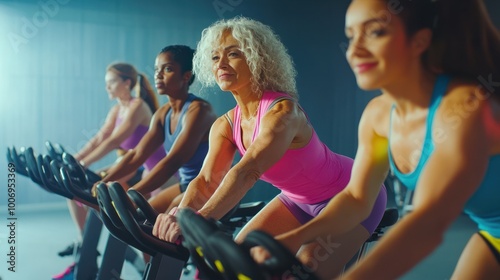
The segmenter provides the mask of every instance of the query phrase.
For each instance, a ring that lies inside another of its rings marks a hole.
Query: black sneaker
[[[67,256],[74,255],[75,251],[75,245],[77,246],[76,251],[76,253],[78,253],[80,249],[81,243],[79,242],[74,242],[68,246],[63,250],[57,253],[61,257]]]

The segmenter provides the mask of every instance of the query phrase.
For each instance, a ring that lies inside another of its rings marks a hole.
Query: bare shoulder
[[[157,113],[157,114],[161,114],[165,115],[168,111],[170,108],[171,107],[169,103],[168,102],[158,108]]]
[[[106,117],[108,121],[112,121],[118,117],[120,110],[120,106],[118,104],[114,104],[108,112]]]
[[[480,132],[493,141],[494,149],[500,151],[500,133],[493,133],[500,130],[500,105],[498,98],[494,98],[480,83],[476,83],[454,80],[449,85],[447,94],[444,96],[438,112],[438,116],[434,130],[445,131],[449,136],[456,135],[458,136],[471,130],[475,130],[482,127],[483,128]]]
[[[161,125],[164,126],[164,123],[166,115],[170,108],[171,107],[169,103],[167,103],[163,105],[154,113],[153,119],[160,122]]]
[[[299,108],[298,102],[294,100],[288,99],[284,99],[279,101],[270,108],[268,110],[264,115],[265,120],[264,125],[271,127],[282,126],[283,124],[286,128],[297,127],[295,128],[303,127],[307,126],[308,122],[306,115]]]
[[[212,132],[221,137],[225,138],[234,143],[233,138],[233,113],[234,109],[232,109],[216,119],[212,127]]]
[[[478,121],[480,120],[479,116],[483,113],[486,105],[491,102],[496,103],[489,92],[485,91],[483,87],[479,84],[457,80],[453,80],[448,87],[447,93],[443,97],[439,110],[439,116],[438,120],[442,126],[451,126],[456,127],[458,124],[471,121]]]
[[[443,99],[443,105],[448,106],[455,104],[461,104],[471,102],[478,102],[487,100],[492,99],[492,95],[487,91],[484,88],[480,83],[476,83],[458,80],[454,80],[449,84],[447,93]]]
[[[220,117],[218,118],[221,119],[225,119],[226,122],[231,126],[233,125],[234,119],[234,112],[235,108],[231,109]]]
[[[196,98],[196,99],[192,101],[188,109],[189,112],[194,113],[194,112],[204,114],[214,114],[214,112],[213,108],[209,102],[205,100],[200,98]]]
[[[148,105],[146,103],[142,98],[136,98],[130,103],[129,108],[130,110],[142,113],[149,113],[150,110]],[[155,112],[150,112],[153,113]]]
[[[129,107],[139,107],[143,105],[144,103],[145,105],[145,103],[142,98],[134,98],[130,103]]]
[[[210,108],[210,110],[212,106],[211,105],[208,101],[199,97],[196,97],[192,102],[190,106],[191,107],[206,108]]]
[[[299,111],[298,108],[298,102],[294,100],[286,98],[277,102],[276,104],[269,109],[268,113],[271,112],[274,114],[280,113],[281,114],[288,114],[290,113]]]
[[[115,106],[114,104],[108,113],[110,115],[116,114],[118,113],[120,109],[120,105],[119,104],[115,104]]]
[[[393,100],[389,96],[382,94],[370,100],[364,109],[362,117],[360,123],[360,129],[362,129],[361,125],[366,128],[368,126],[372,128],[378,135],[382,136],[387,137],[390,124],[390,114],[393,103]]]

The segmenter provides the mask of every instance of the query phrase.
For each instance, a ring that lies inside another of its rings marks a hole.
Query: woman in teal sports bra
[[[345,31],[350,43],[346,56],[360,88],[367,90],[381,89],[382,94],[372,100],[365,109],[359,124],[359,144],[350,182],[343,192],[336,196],[319,216],[300,228],[276,237],[291,250],[326,233],[336,236],[346,232],[368,215],[382,182],[390,170],[409,188],[415,189],[413,204],[415,209],[399,221],[361,262],[342,276],[346,279],[397,279],[435,250],[441,242],[448,227],[464,211],[477,223],[479,232],[473,235],[464,249],[451,279],[500,279],[500,82],[500,34],[490,21],[483,3],[478,0],[399,1],[365,0],[353,0],[347,10]],[[261,261],[267,255],[259,250],[253,257]]]

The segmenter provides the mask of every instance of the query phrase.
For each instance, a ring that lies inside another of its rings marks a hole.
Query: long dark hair
[[[433,32],[433,39],[431,45],[422,58],[425,65],[431,70],[445,73],[468,80],[478,81],[500,81],[500,32],[493,24],[482,0],[402,0],[403,9],[399,15],[405,24],[407,33],[409,37],[422,28],[430,28]],[[500,88],[491,92],[500,98]]]

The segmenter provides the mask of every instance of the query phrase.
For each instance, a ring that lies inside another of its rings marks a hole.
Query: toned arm
[[[444,102],[439,110],[440,114],[458,106],[465,106],[470,109],[472,104],[479,108],[472,112],[457,126],[445,121],[435,121],[435,126],[441,128],[446,136],[445,141],[435,142],[435,149],[420,176],[413,200],[414,210],[395,225],[367,257],[346,276],[347,279],[363,279],[367,278],[388,279],[394,279],[399,277],[429,254],[441,243],[444,233],[451,223],[461,212],[466,202],[471,196],[479,185],[487,167],[490,145],[481,117],[486,102],[473,97],[466,92],[459,99],[452,102]],[[403,247],[412,254],[405,254],[399,249]]]
[[[144,194],[151,192],[159,187],[178,171],[181,166],[190,160],[206,136],[216,117],[210,105],[203,101],[194,101],[189,107],[185,116],[182,120],[182,129],[169,152],[151,171],[145,178],[136,184],[133,188]]]

